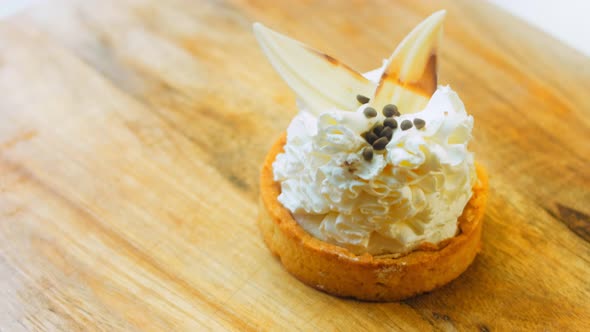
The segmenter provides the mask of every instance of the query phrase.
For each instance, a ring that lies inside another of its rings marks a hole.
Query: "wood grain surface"
[[[363,1],[117,0],[95,1],[57,0],[38,4],[0,23],[0,331],[39,330],[43,331],[302,330],[316,331],[347,330],[590,331],[590,60],[490,5],[477,1]],[[290,276],[264,246],[256,225],[258,171],[267,150],[296,113],[294,97],[263,56],[250,30],[256,20],[323,50],[364,72],[378,66],[407,32],[431,12],[442,7],[448,10],[441,61],[441,82],[458,90],[475,121],[473,148],[479,161],[488,167],[491,189],[483,236],[484,249],[463,276],[440,290],[399,303],[366,303],[336,298],[307,287]]]

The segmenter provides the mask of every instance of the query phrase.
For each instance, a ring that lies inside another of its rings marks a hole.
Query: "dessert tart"
[[[254,32],[263,50],[273,66],[297,95],[300,112],[270,150],[263,165],[260,182],[259,224],[265,242],[289,272],[306,284],[334,295],[372,301],[401,300],[439,287],[458,277],[471,264],[480,248],[483,217],[487,193],[487,176],[483,168],[475,163],[473,155],[468,149],[473,123],[458,95],[448,87],[437,86],[437,58],[445,12],[441,10],[431,15],[408,34],[381,68],[362,75],[334,58],[269,29],[258,23],[254,23]]]

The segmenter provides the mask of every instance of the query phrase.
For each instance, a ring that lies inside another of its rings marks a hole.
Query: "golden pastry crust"
[[[268,153],[261,172],[259,217],[258,222],[266,244],[274,254],[278,256],[287,270],[305,284],[334,295],[372,301],[394,301],[404,299],[439,287],[458,277],[471,264],[480,248],[480,242],[488,185],[486,172],[481,166],[476,165],[478,180],[473,189],[473,195],[459,218],[459,234],[439,245],[426,244],[418,249],[400,257],[389,255],[374,256],[370,254],[355,255],[345,248],[319,240],[308,233],[299,225],[288,210],[281,205],[277,198],[280,193],[280,184],[273,180],[272,164],[286,142],[286,135],[284,132]]]

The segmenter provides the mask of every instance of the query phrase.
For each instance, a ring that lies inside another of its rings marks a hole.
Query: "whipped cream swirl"
[[[404,120],[423,119],[426,123],[425,128],[396,129],[385,150],[376,152],[371,161],[363,160],[362,151],[369,144],[360,135],[376,122],[384,119],[382,115],[367,120],[363,113],[365,104],[355,112],[335,109],[327,110],[316,117],[303,108],[288,127],[286,145],[273,164],[274,179],[282,185],[278,199],[304,229],[318,239],[344,247],[357,254],[401,254],[411,251],[424,242],[436,243],[457,235],[457,220],[472,194],[472,187],[476,179],[473,156],[467,146],[471,138],[473,118],[466,113],[464,106],[457,94],[448,87],[439,87],[423,111],[411,114],[403,114],[395,119],[400,123]],[[370,79],[376,76],[372,71],[366,75]]]

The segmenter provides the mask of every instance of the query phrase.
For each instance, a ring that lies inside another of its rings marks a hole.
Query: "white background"
[[[547,33],[585,54],[590,56],[590,0],[488,0],[516,16],[543,30]]]

